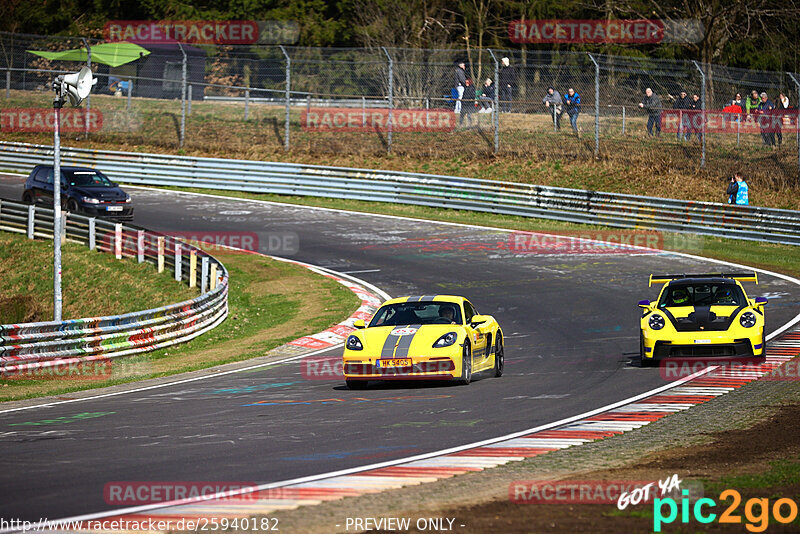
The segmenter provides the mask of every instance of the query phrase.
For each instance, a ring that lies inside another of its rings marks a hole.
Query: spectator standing
[[[782,135],[780,132],[780,126],[772,119],[775,108],[774,103],[769,99],[766,92],[761,92],[760,97],[761,101],[758,107],[758,112],[762,115],[759,119],[759,124],[761,132],[763,143],[768,146],[775,146],[776,128],[782,140]]]
[[[736,192],[735,203],[737,205],[749,205],[749,189],[748,185],[741,175],[740,173],[735,173],[735,179],[738,187]]]
[[[735,106],[739,106],[742,112],[744,112],[745,108],[745,103],[742,98],[740,93],[737,93],[734,98],[729,105]]]
[[[689,140],[690,136],[690,116],[691,114],[686,111],[692,109],[692,102],[685,90],[681,90],[679,98],[677,98],[672,109],[679,110],[679,128],[676,134],[678,141],[685,140]]]
[[[508,113],[511,112],[513,94],[517,81],[517,68],[510,65],[510,61],[508,57],[501,58],[501,67],[499,75],[499,95],[501,111]]]
[[[790,109],[790,103],[788,98],[784,93],[780,93],[777,105],[778,108],[782,110]]]
[[[562,103],[563,103],[561,95],[551,86],[547,90],[547,94],[543,97],[542,101],[548,109],[548,111],[552,116],[556,131],[560,131],[560,122],[562,110]]]
[[[492,104],[494,100],[495,96],[495,89],[491,78],[487,78],[484,82],[482,93],[480,99],[481,108],[478,113],[492,113]]]
[[[785,115],[781,115],[780,121],[780,125],[779,129],[775,132],[777,137],[777,144],[780,145],[782,144],[782,126],[784,125],[791,126],[791,119]],[[784,111],[790,109],[790,105],[788,97],[784,93],[780,93],[776,107],[780,111]]]
[[[753,90],[746,100],[745,105],[744,111],[748,114],[754,113],[758,109],[760,102],[759,96],[757,91]]]
[[[738,191],[738,183],[736,179],[736,175],[730,178],[730,182],[727,187],[726,193],[728,196],[728,204],[735,204]]]
[[[464,83],[464,89],[462,97],[463,103],[460,113],[459,122],[459,126],[461,126],[466,115],[467,121],[467,125],[472,125],[472,115],[475,111],[476,90],[470,79],[466,79]]]
[[[577,124],[578,116],[581,110],[580,106],[581,104],[581,99],[579,94],[574,89],[570,87],[563,99],[564,104],[564,108],[569,118],[573,130],[578,137],[580,136]]]
[[[703,133],[702,132],[705,119],[702,115],[702,110],[703,108],[701,99],[698,94],[693,94],[691,101],[691,132],[696,134],[699,141],[702,142]]]
[[[650,88],[645,89],[645,96],[638,106],[646,111],[648,115],[647,128],[648,136],[653,136],[653,129],[655,126],[655,136],[660,136],[661,132],[661,119],[660,115],[662,110],[662,104],[660,98]]]
[[[465,84],[467,78],[466,76],[465,63],[462,61],[457,64],[455,71],[455,88],[457,92],[457,97],[454,111],[457,115],[461,113],[462,103],[462,99],[464,94]]]

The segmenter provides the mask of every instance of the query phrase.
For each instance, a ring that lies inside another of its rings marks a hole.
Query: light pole
[[[52,85],[56,95],[53,102],[54,116],[54,153],[53,176],[53,205],[54,217],[53,221],[54,259],[54,321],[62,321],[61,258],[61,183],[60,160],[60,112],[66,97],[73,106],[79,106],[83,99],[88,96],[97,80],[93,78],[91,70],[84,66],[78,73],[58,76]]]

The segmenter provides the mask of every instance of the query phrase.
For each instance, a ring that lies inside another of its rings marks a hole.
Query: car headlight
[[[363,350],[363,346],[359,338],[354,335],[350,335],[346,341],[346,349],[356,351]]]
[[[98,199],[90,197],[82,196],[84,197],[81,197],[82,202],[92,204],[99,204],[100,202]]]
[[[126,203],[130,203],[132,200],[130,196],[126,194],[124,201]]]
[[[665,322],[664,317],[658,314],[654,314],[650,316],[648,323],[651,329],[656,330],[660,330],[665,326]]]
[[[743,327],[748,328],[755,326],[757,320],[754,313],[748,311],[744,313],[740,316],[740,323]]]
[[[443,335],[433,344],[433,348],[441,348],[453,345],[457,340],[458,336],[457,336],[456,332],[450,332]]]

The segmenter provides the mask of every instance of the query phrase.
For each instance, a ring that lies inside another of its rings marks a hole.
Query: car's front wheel
[[[74,199],[69,199],[67,202],[66,206],[66,210],[71,213],[78,213],[80,208],[76,200]]]
[[[502,337],[502,335],[498,330],[495,345],[494,377],[498,377],[502,376],[504,368],[504,347]]]
[[[472,354],[470,344],[465,342],[464,347],[462,354],[462,365],[461,376],[457,383],[463,385],[467,385],[471,382],[472,372]]]
[[[33,193],[30,191],[25,191],[22,196],[22,202],[26,204],[34,204],[35,200]]]

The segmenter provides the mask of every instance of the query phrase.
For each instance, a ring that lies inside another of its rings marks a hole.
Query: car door
[[[486,348],[487,336],[482,327],[484,325],[476,325],[474,328],[471,324],[471,320],[473,316],[478,314],[474,306],[468,301],[464,299],[464,310],[466,327],[472,346],[473,357],[477,360],[486,356]]]
[[[32,182],[32,192],[36,203],[52,203],[53,192],[52,191],[52,182],[53,168],[39,167],[34,176]]]

